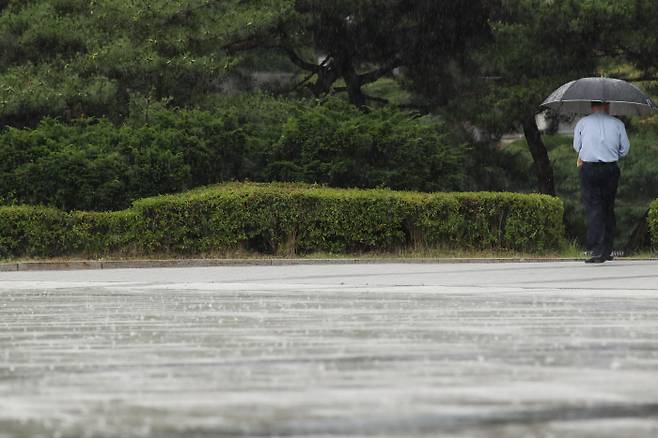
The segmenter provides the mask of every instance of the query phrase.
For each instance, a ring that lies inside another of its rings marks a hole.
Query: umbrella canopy
[[[591,114],[591,101],[610,102],[610,114],[629,116],[649,114],[658,108],[649,96],[633,84],[622,80],[596,77],[598,78],[582,78],[563,85],[556,90],[542,103],[541,107],[550,108],[560,113],[583,114]]]

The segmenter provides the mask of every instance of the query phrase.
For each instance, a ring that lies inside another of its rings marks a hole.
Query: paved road
[[[137,437],[295,436],[304,437],[348,436],[565,437],[654,437],[658,435],[658,263],[619,261],[594,267],[578,263],[535,264],[345,265],[0,273],[0,437],[78,436]]]

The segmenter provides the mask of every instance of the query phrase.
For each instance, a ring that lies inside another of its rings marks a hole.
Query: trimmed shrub
[[[9,128],[0,134],[0,198],[21,203],[52,206],[66,210],[106,210],[126,208],[133,199],[163,193],[182,190],[190,177],[190,169],[181,150],[185,147],[176,136],[177,132],[150,127],[131,129],[127,127],[117,128],[107,121],[86,119],[69,126],[53,120],[43,120],[35,130],[22,130]]]
[[[71,242],[69,246],[74,254],[86,254],[97,255],[118,253],[129,254],[138,254],[142,253],[138,244],[140,240],[138,234],[142,219],[133,209],[116,212],[73,212],[68,215],[67,230]]]
[[[136,114],[118,127],[106,119],[85,118],[68,123],[46,118],[32,129],[7,128],[0,131],[0,202],[50,206],[68,211],[77,210],[109,211],[128,208],[134,200],[229,181],[282,181],[326,184],[333,187],[386,188],[401,190],[441,191],[481,188],[471,183],[464,165],[471,151],[451,136],[449,129],[437,120],[391,109],[375,109],[366,113],[335,99],[319,102],[295,102],[257,95],[229,101],[211,111],[186,109],[172,110],[157,106],[143,114]],[[481,165],[474,173],[482,173]]]
[[[0,207],[0,257],[25,256],[29,257],[50,256],[58,256],[72,253],[74,251],[69,224],[69,215],[62,211],[50,208],[35,206],[11,206],[7,207]]]
[[[449,138],[448,131],[442,123],[428,116],[413,118],[406,113],[390,109],[372,109],[366,113],[343,101],[331,99],[321,105],[313,106],[288,119],[278,140],[273,146],[273,153],[265,172],[270,180],[325,184],[334,187],[355,187],[364,188],[385,187],[396,190],[446,191],[464,189],[466,177],[464,167],[466,148],[455,140]]]
[[[557,248],[563,240],[563,206],[559,199],[546,196],[503,193],[438,193],[398,192],[386,190],[331,189],[305,185],[281,184],[245,184],[231,183],[182,193],[138,200],[130,209],[117,212],[67,212],[41,207],[0,207],[0,257],[77,255],[94,256],[113,254],[140,255],[166,254],[195,255],[237,250],[284,255],[318,252],[343,253],[393,250],[407,248],[462,248],[504,250],[543,251]]]
[[[653,244],[654,249],[658,249],[658,199],[652,203],[650,207],[648,219],[648,225],[651,238],[652,246]]]

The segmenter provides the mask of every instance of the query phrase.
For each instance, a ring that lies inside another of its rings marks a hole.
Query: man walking
[[[573,147],[578,154],[577,162],[580,172],[582,199],[586,213],[587,231],[587,249],[592,253],[585,263],[601,263],[612,259],[613,243],[616,225],[614,206],[620,173],[617,161],[628,154],[630,145],[624,124],[618,119],[609,115],[609,102],[591,102],[592,114],[581,119],[575,127]]]

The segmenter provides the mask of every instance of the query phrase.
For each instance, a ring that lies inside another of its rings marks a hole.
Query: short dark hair
[[[592,101],[591,104],[592,107],[595,107],[604,106],[608,104],[608,102],[602,101]]]

